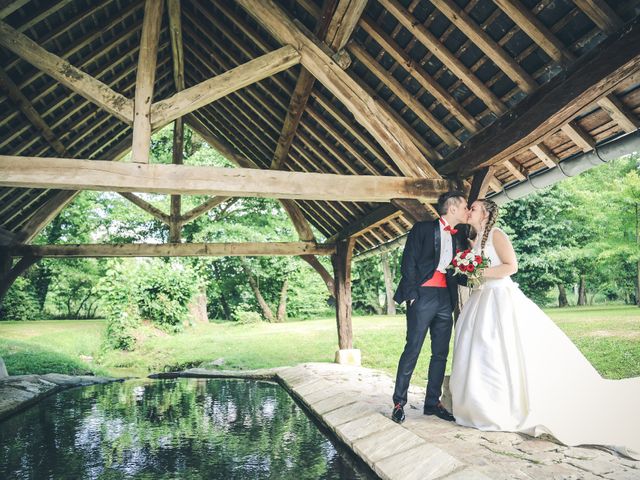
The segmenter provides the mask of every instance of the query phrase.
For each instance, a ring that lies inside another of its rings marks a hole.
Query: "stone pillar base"
[[[335,352],[335,363],[346,365],[357,366],[361,366],[361,351],[358,349],[342,349]]]

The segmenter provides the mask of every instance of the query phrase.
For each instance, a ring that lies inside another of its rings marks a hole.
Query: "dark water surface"
[[[22,413],[0,423],[0,479],[114,479],[125,478],[148,479],[168,478],[185,479],[369,479],[371,474],[356,465],[352,456],[333,445],[280,385],[268,382],[220,379],[177,379],[133,381],[73,389],[51,396]]]

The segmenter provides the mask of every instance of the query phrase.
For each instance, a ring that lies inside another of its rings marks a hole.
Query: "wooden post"
[[[171,243],[181,243],[181,229],[182,225],[181,220],[181,195],[172,195],[171,198],[170,221],[169,228],[170,226],[169,241]],[[172,163],[180,166],[183,162],[184,127],[182,118],[177,118],[174,123],[173,142],[173,154]]]
[[[151,110],[156,69],[158,47],[164,2],[151,0],[147,0],[145,5],[137,72],[134,105],[132,155],[132,161],[136,163],[148,163],[151,135]]]
[[[360,364],[359,351],[353,351],[352,339],[353,341],[351,316],[352,312],[351,281],[351,264],[353,249],[355,242],[355,238],[351,237],[343,241],[338,242],[336,246],[336,252],[332,257],[332,261],[334,272],[336,311],[339,350],[336,354],[336,363],[347,364]]]

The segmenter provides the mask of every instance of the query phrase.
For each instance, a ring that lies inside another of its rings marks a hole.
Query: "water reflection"
[[[46,399],[22,414],[0,423],[0,478],[97,478],[104,479],[127,478],[170,478],[245,479],[279,478],[286,479],[347,479],[369,478],[366,473],[358,471],[349,457],[339,451],[315,426],[282,388],[273,383],[235,380],[209,380],[179,379],[163,381],[135,381],[70,390]]]

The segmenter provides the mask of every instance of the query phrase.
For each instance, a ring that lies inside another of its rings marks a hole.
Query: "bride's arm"
[[[493,245],[502,264],[494,267],[489,267],[484,270],[483,274],[484,278],[503,278],[514,274],[518,271],[518,267],[516,255],[512,245],[506,234],[499,230],[496,230],[492,233],[493,237]]]

